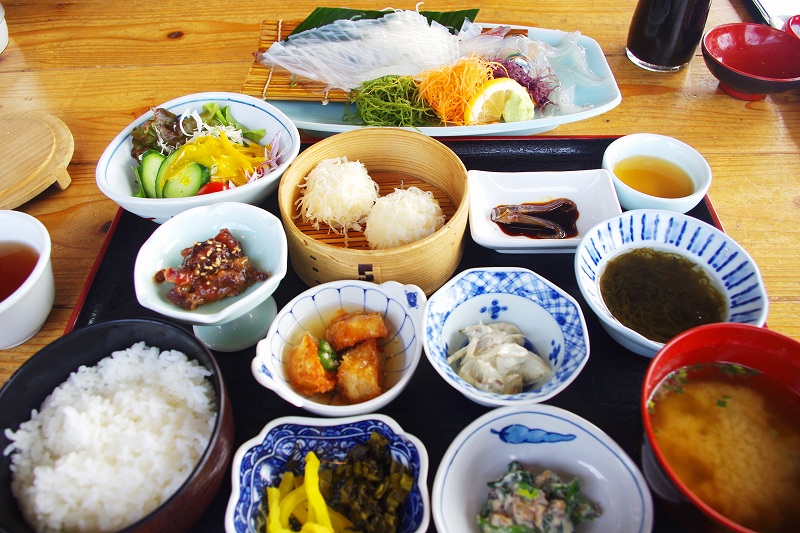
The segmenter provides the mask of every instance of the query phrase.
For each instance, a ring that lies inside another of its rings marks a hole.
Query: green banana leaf
[[[377,19],[386,15],[389,11],[360,10],[348,8],[318,7],[299,25],[295,29],[289,36],[308,30],[316,28],[344,19]],[[467,9],[448,12],[420,11],[420,13],[430,21],[435,21],[446,27],[455,35],[461,28],[465,18],[473,22],[477,16],[479,9]]]

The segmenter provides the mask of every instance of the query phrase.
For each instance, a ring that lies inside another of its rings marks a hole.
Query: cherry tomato
[[[205,185],[198,190],[197,195],[209,194],[210,193],[218,192],[228,189],[227,185],[223,182],[210,182]]]

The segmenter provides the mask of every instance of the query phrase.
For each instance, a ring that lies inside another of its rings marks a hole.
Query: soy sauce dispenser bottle
[[[694,55],[702,37],[710,8],[711,0],[639,0],[633,15],[627,39],[626,53],[631,61],[639,67],[653,71],[666,72],[677,71],[685,67]]]

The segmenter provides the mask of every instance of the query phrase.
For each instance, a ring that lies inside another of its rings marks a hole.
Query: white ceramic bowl
[[[132,145],[130,134],[133,129],[152,117],[152,111],[138,118],[113,139],[101,156],[96,167],[96,183],[103,193],[123,208],[139,216],[161,223],[181,212],[194,207],[221,202],[242,202],[256,205],[277,189],[280,177],[299,153],[300,145],[299,131],[284,113],[268,103],[248,95],[222,92],[206,92],[187,95],[169,101],[159,106],[179,115],[186,109],[201,111],[203,104],[214,102],[222,106],[230,106],[234,118],[246,127],[253,129],[266,129],[267,133],[260,143],[266,144],[271,142],[276,134],[280,134],[278,142],[283,155],[279,158],[279,166],[265,177],[248,184],[224,191],[185,198],[136,198],[138,188],[133,169],[137,164],[130,154]]]
[[[587,233],[576,250],[574,266],[578,284],[582,294],[608,334],[621,345],[637,354],[652,358],[665,344],[651,340],[624,326],[614,318],[604,303],[599,288],[599,280],[609,259],[633,249],[645,247],[681,255],[702,267],[725,297],[728,303],[727,321],[762,326],[766,320],[768,309],[768,299],[759,269],[747,252],[727,235],[713,226],[687,215],[658,210],[633,210],[601,223]]]
[[[420,440],[405,431],[390,417],[378,414],[333,419],[294,417],[286,417],[273,420],[256,436],[242,444],[234,455],[232,471],[232,489],[225,517],[225,533],[256,533],[255,519],[266,487],[276,486],[293,461],[302,465],[305,454],[312,449],[322,462],[344,459],[352,447],[368,440],[373,431],[387,438],[394,459],[409,468],[416,482],[403,508],[403,514],[397,529],[398,533],[426,532],[430,521],[430,506],[427,484],[429,461],[426,448]]]
[[[476,243],[503,253],[572,253],[585,232],[599,222],[622,212],[615,190],[611,173],[604,169],[590,170],[558,172],[527,172],[511,173],[470,170],[468,174],[470,202],[469,225],[472,238]],[[561,198],[567,198],[576,204],[579,215],[576,224],[578,236],[561,239],[534,239],[524,236],[515,236],[504,233],[498,225],[491,220],[491,212],[497,205],[546,202]]]
[[[49,234],[44,225],[36,218],[23,212],[11,210],[0,210],[0,242],[17,242],[32,248],[38,253],[39,258],[31,273],[19,288],[0,303],[0,350],[11,348],[25,342],[35,335],[43,326],[54,304],[55,288],[51,257],[51,242]]]
[[[454,440],[443,457],[435,477],[432,492],[432,515],[438,533],[467,533],[480,531],[475,520],[486,501],[488,493],[487,483],[495,480],[505,473],[510,462],[517,460],[528,470],[537,471],[550,468],[566,482],[577,476],[582,482],[581,494],[601,506],[602,514],[594,520],[581,523],[578,529],[583,532],[650,533],[653,523],[653,503],[646,482],[635,464],[609,436],[589,422],[565,410],[550,405],[530,405],[498,408],[485,414],[466,427]]]
[[[189,324],[215,326],[218,334],[212,341],[199,331],[208,333],[216,330],[194,330],[207,344],[220,351],[230,351],[254,345],[267,332],[273,311],[269,317],[262,314],[253,314],[254,310],[269,300],[286,273],[288,256],[286,237],[280,219],[267,211],[253,205],[231,202],[195,207],[177,215],[158,227],[139,250],[134,267],[134,283],[136,296],[141,305],[163,315]],[[201,306],[194,310],[186,310],[170,302],[165,296],[173,284],[166,282],[157,284],[152,278],[158,270],[168,267],[179,267],[183,260],[180,252],[197,242],[212,238],[223,228],[228,228],[241,244],[245,255],[256,265],[271,275],[267,280],[253,285],[239,295]],[[229,324],[232,330],[236,320],[235,331],[227,331],[223,328]]]
[[[402,285],[396,282],[386,282],[380,285],[358,280],[344,280],[325,283],[311,288],[292,299],[276,316],[265,339],[259,342],[251,366],[252,373],[260,384],[273,391],[288,402],[316,414],[326,416],[350,416],[374,412],[386,405],[399,395],[411,379],[421,358],[422,346],[422,313],[426,300],[424,292],[416,285]],[[289,382],[285,360],[294,345],[299,343],[306,330],[318,336],[332,313],[341,309],[351,312],[362,311],[380,312],[389,330],[389,338],[382,342],[386,358],[384,391],[380,396],[361,403],[337,406],[330,395],[307,397],[294,391]]]
[[[712,181],[712,175],[710,167],[704,157],[692,147],[672,137],[646,133],[638,133],[621,137],[610,144],[604,153],[602,167],[612,173],[614,184],[621,205],[625,210],[640,209],[659,209],[681,213],[685,213],[695,207],[706,196]],[[663,198],[642,193],[621,181],[613,172],[614,166],[622,160],[635,155],[653,156],[668,160],[685,170],[694,183],[694,193],[680,198]]]
[[[569,385],[578,375],[588,361],[589,353],[589,338],[583,314],[577,302],[567,293],[532,271],[522,268],[487,268],[463,270],[431,296],[426,305],[423,319],[425,352],[432,365],[446,382],[472,401],[486,406],[523,405],[541,402],[553,397]],[[467,340],[461,329],[480,323],[510,322],[519,328],[534,351],[551,366],[555,373],[547,382],[536,388],[529,388],[518,394],[500,394],[483,391],[464,380],[446,362],[447,357],[465,345]]]

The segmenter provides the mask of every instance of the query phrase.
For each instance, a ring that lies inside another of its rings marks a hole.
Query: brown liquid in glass
[[[633,15],[628,35],[627,48],[639,60],[655,65],[666,67],[677,67],[688,63],[694,54],[702,36],[710,6],[710,0],[640,0]]]
[[[0,242],[0,303],[10,296],[25,282],[35,268],[39,258],[38,252],[25,244],[17,242]]]

